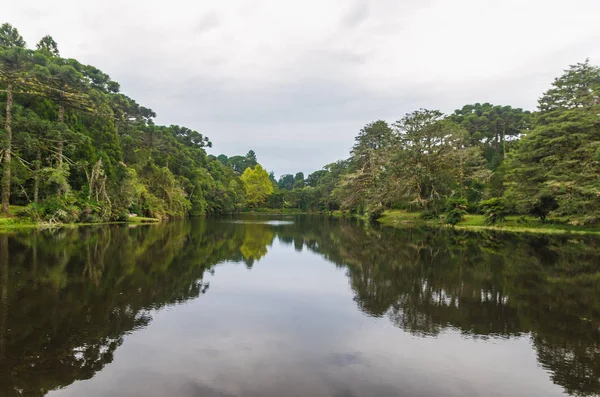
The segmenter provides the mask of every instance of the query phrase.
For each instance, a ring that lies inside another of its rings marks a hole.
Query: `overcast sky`
[[[121,84],[122,91],[158,114],[157,123],[186,125],[210,137],[214,145],[211,154],[241,155],[254,148],[262,165],[278,174],[314,171],[326,164],[347,157],[354,137],[364,124],[379,119],[395,121],[405,113],[423,107],[450,112],[468,103],[485,102],[533,109],[539,96],[568,65],[588,59],[600,64],[600,0],[265,0],[141,1],[29,0],[2,4],[2,18],[17,27],[31,47],[46,33],[55,37],[62,55],[100,68]]]

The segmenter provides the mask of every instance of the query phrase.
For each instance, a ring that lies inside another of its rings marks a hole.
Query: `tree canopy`
[[[213,145],[207,136],[189,127],[176,125],[161,126],[154,123],[155,113],[120,92],[120,84],[98,68],[61,56],[58,44],[50,35],[42,37],[34,50],[30,50],[16,28],[6,23],[0,27],[0,101],[6,111],[1,115],[2,208],[5,215],[9,214],[9,204],[26,206],[22,214],[36,220],[59,222],[126,220],[131,213],[161,218],[220,214],[238,211],[246,206],[246,188],[240,177],[247,168],[258,167],[256,153],[251,150],[244,156],[211,156],[205,151]]]
[[[8,215],[9,204],[26,206],[23,214],[37,220],[66,222],[127,219],[130,213],[158,217],[175,217],[225,214],[256,206],[309,211],[345,210],[376,215],[391,208],[422,211],[435,217],[450,208],[486,213],[492,198],[502,213],[532,214],[544,220],[549,216],[584,217],[591,224],[600,220],[600,69],[587,60],[569,67],[540,97],[536,112],[484,102],[465,105],[447,115],[436,109],[418,109],[398,118],[394,123],[379,119],[360,128],[348,158],[335,162],[305,176],[303,172],[284,174],[277,178],[258,162],[256,153],[251,149],[244,155],[208,155],[212,143],[205,133],[186,126],[154,124],[155,113],[122,93],[120,84],[98,68],[62,56],[55,40],[49,34],[40,39],[35,50],[29,49],[16,28],[6,22],[0,28],[0,70],[2,209]]]
[[[396,208],[422,211],[434,217],[452,209],[487,213],[493,200],[495,212],[533,215],[545,221],[549,215],[578,218],[577,222],[599,223],[600,217],[600,69],[587,61],[569,67],[540,98],[537,111],[533,112],[506,105],[496,105],[486,102],[465,105],[447,116],[436,109],[421,109],[407,114],[394,123],[379,120],[366,124],[358,133],[348,159],[327,166],[311,174],[301,183],[299,175],[286,174],[280,177],[277,189],[269,206],[317,210],[345,209],[361,213],[378,213],[385,209]]]

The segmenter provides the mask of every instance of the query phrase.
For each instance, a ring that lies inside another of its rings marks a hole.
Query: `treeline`
[[[467,211],[484,213],[489,223],[501,222],[507,214],[531,214],[543,220],[550,214],[570,217],[586,224],[600,221],[600,69],[586,61],[568,68],[540,98],[537,111],[531,112],[509,106],[496,106],[488,103],[467,105],[449,115],[433,110],[421,109],[408,114],[392,124],[382,120],[369,123],[359,132],[349,158],[327,166],[305,178],[302,173],[282,176],[267,203],[269,207],[327,211],[339,209],[362,213],[376,219],[383,210],[393,208],[424,212],[423,216],[457,223]]]
[[[392,123],[380,120],[368,124],[359,131],[349,158],[331,164],[305,177],[303,173],[282,175],[278,180],[260,165],[253,150],[243,156],[207,155],[210,140],[198,132],[182,126],[161,126],[154,124],[155,113],[120,92],[120,85],[96,67],[61,57],[56,42],[47,35],[31,50],[15,28],[8,24],[0,26],[0,103],[6,111],[0,114],[2,210],[8,216],[9,204],[26,206],[21,213],[33,219],[59,222],[125,220],[132,214],[162,218],[226,214],[249,208],[299,209],[305,211],[347,210],[376,218],[386,209],[396,208],[422,212],[424,216],[456,224],[468,212],[484,213],[489,223],[501,222],[507,214],[530,214],[545,220],[549,214],[568,217],[585,224],[597,223],[600,217],[600,69],[587,61],[569,67],[539,99],[538,111],[531,112],[509,106],[496,106],[488,103],[467,105],[447,116],[436,110],[419,109]]]
[[[0,128],[2,168],[2,212],[9,215],[9,204],[26,205],[22,215],[38,220],[63,222],[117,220],[125,220],[132,214],[162,218],[232,213],[245,207],[246,190],[239,174],[233,166],[207,154],[205,149],[212,146],[209,139],[196,131],[178,125],[162,126],[154,124],[155,113],[120,92],[120,85],[96,67],[82,64],[76,60],[61,57],[56,42],[49,36],[42,38],[33,50],[28,48],[17,30],[8,23],[0,26],[0,101],[5,111],[0,117]]]

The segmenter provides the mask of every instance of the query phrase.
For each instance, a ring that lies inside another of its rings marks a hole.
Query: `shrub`
[[[438,220],[440,219],[441,213],[439,209],[437,208],[429,208],[425,210],[420,214],[420,218],[424,220]]]
[[[424,220],[434,220],[439,221],[441,217],[445,210],[445,202],[437,201],[435,202],[429,203],[429,205],[424,208],[422,214],[421,212],[420,218]]]
[[[116,216],[116,220],[120,222],[127,222],[130,220],[129,213],[128,211],[122,211]]]
[[[485,224],[491,225],[504,222],[506,217],[509,213],[508,209],[505,202],[502,198],[492,198],[481,202],[480,206],[485,217]]]
[[[42,203],[40,207],[40,214],[43,219],[50,222],[71,223],[79,220],[80,210],[77,206],[74,205],[74,199],[68,196],[66,197],[53,197],[49,198]]]
[[[41,206],[37,203],[31,203],[26,206],[26,207],[19,211],[16,215],[20,217],[27,217],[34,221],[39,221],[43,219],[43,210]]]
[[[546,195],[539,198],[530,211],[531,215],[538,217],[543,223],[546,219],[547,215],[552,211],[557,209],[559,207],[558,203],[554,197]]]
[[[444,218],[446,223],[451,225],[455,225],[462,221],[467,213],[466,209],[468,204],[466,199],[451,198],[445,201],[446,207],[444,214]]]

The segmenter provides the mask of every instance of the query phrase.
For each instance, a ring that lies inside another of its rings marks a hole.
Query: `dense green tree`
[[[251,168],[255,167],[258,163],[256,155],[254,151],[250,150],[245,156],[236,155],[227,159],[227,164],[233,168],[237,173],[242,174],[247,168]]]
[[[351,153],[351,159],[353,172],[347,173],[341,181],[335,194],[340,198],[344,208],[355,209],[362,209],[370,203],[378,204],[381,200],[381,193],[379,189],[384,181],[380,178],[382,167],[386,160],[386,153],[397,141],[392,130],[386,122],[379,120],[363,127],[355,139],[355,144]]]
[[[352,154],[357,157],[363,162],[367,162],[371,154],[375,151],[383,149],[390,146],[394,142],[393,132],[388,123],[382,120],[378,120],[368,124],[362,128],[355,139],[355,143],[352,150]]]
[[[60,55],[58,48],[58,45],[54,39],[50,35],[46,35],[40,40],[36,46],[36,49],[46,56],[53,57],[59,57]]]
[[[600,111],[600,68],[591,65],[587,62],[573,65],[560,77],[556,79],[551,88],[539,99],[539,113],[536,117],[533,130],[521,139],[507,167],[507,198],[515,205],[520,213],[535,212],[542,207],[549,208],[543,203],[555,201],[557,205],[555,212],[562,214],[596,215],[600,214],[600,155],[600,125],[598,115]]]
[[[428,208],[436,202],[450,196],[455,193],[457,177],[460,171],[458,166],[460,161],[457,156],[463,147],[464,139],[464,131],[458,125],[442,119],[441,112],[434,110],[421,110],[409,114],[394,124],[400,147],[391,153],[391,165],[390,172],[394,182],[389,190],[388,197],[394,200],[401,200],[421,208]]]
[[[449,119],[455,122],[465,129],[469,135],[468,143],[473,146],[479,146],[483,149],[489,168],[496,169],[504,158],[507,150],[507,140],[509,145],[530,129],[530,123],[531,113],[518,108],[513,108],[509,106],[495,106],[488,103],[481,104],[477,103],[472,105],[466,105],[449,116]]]
[[[301,189],[305,187],[304,173],[300,172],[299,172],[295,174],[294,179],[294,183],[293,187],[294,189],[298,188]]]
[[[279,189],[292,190],[295,182],[294,176],[290,174],[285,174],[280,177],[280,178],[278,182]]]
[[[220,154],[217,158],[223,165],[227,165],[229,159],[226,155],[222,154]]]
[[[247,168],[241,176],[242,181],[246,190],[246,199],[249,207],[258,207],[263,204],[264,204],[267,199],[273,192],[273,186],[269,178],[269,173],[259,164],[252,168]]]
[[[458,124],[443,118],[443,114],[436,110],[422,109],[408,114],[390,128],[385,122],[380,121],[367,125],[356,138],[357,142],[352,153],[352,170],[344,175],[335,193],[341,200],[345,208],[362,210],[379,213],[383,208],[398,205],[429,210],[446,199],[453,196],[468,198],[474,196],[470,194],[490,175],[483,170],[483,161],[480,148],[467,148],[465,132]]]
[[[550,112],[558,110],[581,109],[588,109],[597,106],[600,102],[600,94],[599,89],[600,85],[599,68],[591,64],[588,58],[585,62],[572,65],[559,77],[555,79],[550,89],[539,99],[538,104],[540,112],[547,114]]]
[[[15,27],[8,23],[3,23],[0,27],[0,47],[7,48],[17,47],[24,48],[26,47],[26,42]]]
[[[325,170],[318,170],[308,175],[306,179],[306,185],[313,187],[317,187],[322,178],[326,175],[327,171]]]

